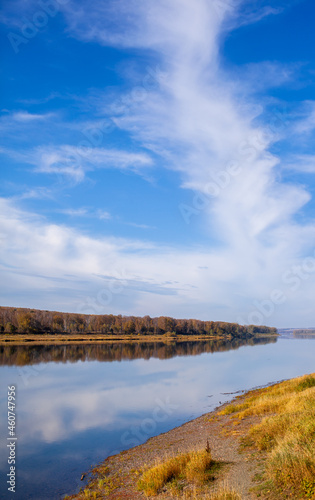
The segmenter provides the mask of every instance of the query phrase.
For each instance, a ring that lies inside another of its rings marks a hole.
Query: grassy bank
[[[273,386],[249,392],[246,396],[240,396],[241,402],[235,401],[220,411],[219,415],[230,415],[234,429],[240,422],[250,417],[261,417],[259,423],[247,427],[241,438],[241,449],[252,448],[253,454],[263,452],[261,456],[264,460],[264,473],[260,475],[261,483],[256,489],[257,497],[276,498],[315,499],[315,373],[277,384]],[[138,483],[138,487],[148,495],[157,495],[163,488],[168,487],[170,491],[180,477],[188,482],[206,483],[209,479],[214,466],[210,453],[204,450],[198,452],[188,453],[172,458],[146,471]]]
[[[315,373],[252,391],[238,397],[230,404],[226,404],[214,412],[207,414],[159,436],[149,439],[146,443],[109,458],[93,470],[90,482],[71,499],[124,499],[165,498],[217,500],[242,500],[256,497],[267,500],[289,499],[300,500],[315,499]]]
[[[121,336],[117,335],[87,334],[13,334],[0,334],[0,345],[8,345],[12,344],[16,345],[29,344],[69,344],[101,342],[102,343],[110,343],[115,342],[119,343],[134,342],[186,342],[199,341],[222,340],[247,340],[245,339],[232,337],[231,335],[219,335],[215,336],[207,335],[158,335],[137,335],[133,336],[125,335]],[[258,334],[252,337],[254,339],[267,339],[278,338],[277,334],[268,335]]]
[[[134,342],[181,342],[185,341],[189,342],[194,341],[223,340],[228,340],[233,338],[230,336],[198,336],[190,335],[192,336],[145,335],[129,336],[90,334],[38,334],[34,335],[28,334],[16,334],[14,335],[6,334],[4,335],[0,335],[0,345],[9,344],[25,344],[29,343],[42,344],[48,343],[53,344],[89,343],[94,342],[110,343],[115,342],[119,343]]]
[[[249,393],[241,404],[235,402],[222,410],[221,415],[232,415],[235,420],[242,420],[252,416],[264,417],[258,424],[251,426],[246,436],[241,439],[243,445],[265,452],[265,471],[262,478],[261,494],[268,492],[279,498],[315,498],[315,373],[277,384],[271,387]]]

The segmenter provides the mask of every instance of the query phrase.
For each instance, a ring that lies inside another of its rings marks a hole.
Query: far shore
[[[84,344],[96,342],[97,343],[127,343],[150,342],[161,342],[165,343],[174,342],[209,341],[220,340],[230,340],[237,339],[248,340],[260,338],[277,338],[280,334],[256,334],[250,337],[234,337],[230,335],[221,335],[217,336],[206,335],[202,336],[188,335],[140,335],[135,336],[125,335],[113,335],[91,334],[19,334],[0,334],[0,345],[6,345],[11,344],[18,345],[31,343],[36,344]]]

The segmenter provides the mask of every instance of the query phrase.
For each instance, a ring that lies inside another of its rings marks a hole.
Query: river
[[[237,392],[315,371],[315,338],[296,339],[287,334],[268,343],[236,341],[230,342],[186,342],[166,345],[162,343],[132,344],[40,346],[0,346],[1,395],[1,449],[0,462],[1,474],[0,497],[18,500],[58,500],[79,490],[86,482],[80,480],[82,473],[111,454],[142,443],[152,436],[168,430],[212,410],[222,402],[232,399]],[[16,386],[16,494],[9,493],[5,478],[9,470],[8,460],[7,386]]]

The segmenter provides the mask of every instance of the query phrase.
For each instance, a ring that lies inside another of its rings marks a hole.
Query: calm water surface
[[[185,343],[167,346],[161,343],[132,345],[114,344],[105,346],[100,345],[0,347],[1,394],[1,449],[0,462],[1,474],[0,497],[18,500],[54,500],[75,492],[85,484],[80,481],[81,474],[109,455],[146,441],[149,437],[168,430],[211,410],[222,402],[232,399],[234,392],[297,376],[315,371],[315,339],[294,339],[287,336],[267,344],[245,345],[241,343],[213,342]],[[17,490],[15,494],[7,492],[6,475],[8,471],[7,456],[7,385],[17,385]]]

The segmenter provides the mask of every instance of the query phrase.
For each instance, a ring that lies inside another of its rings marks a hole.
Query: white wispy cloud
[[[153,162],[149,155],[144,153],[134,153],[125,151],[110,149],[89,147],[87,148],[65,145],[58,147],[40,147],[35,152],[33,162],[38,172],[47,173],[55,173],[68,175],[72,177],[77,181],[82,181],[86,172],[99,168],[109,168],[125,170],[129,170],[140,173],[142,169],[152,166]]]
[[[70,2],[65,6],[64,11],[67,20],[70,33],[84,40],[95,40],[106,45],[155,48],[161,47],[171,43],[176,45],[187,35],[186,44],[181,48],[188,47],[190,39],[204,43],[197,28],[201,22],[204,29],[208,25],[209,37],[215,36],[218,25],[223,19],[226,13],[234,11],[236,4],[232,1],[218,0],[211,2],[197,1],[193,4],[187,0],[175,0],[171,3],[165,0],[160,0],[149,4],[144,0],[131,0],[127,2],[123,0],[110,0],[105,3],[100,1],[95,2],[92,9],[88,9],[84,2]],[[202,48],[208,53],[206,44]],[[183,27],[186,31],[182,31]]]
[[[127,222],[124,224],[128,224],[127,225],[142,229],[156,229],[156,227],[144,224],[142,224],[131,222]]]
[[[251,63],[239,65],[236,65],[229,69],[230,72],[228,76],[232,81],[237,82],[237,88],[241,91],[243,96],[261,93],[271,88],[276,88],[295,81],[295,79],[299,76],[301,65],[296,63],[294,64],[283,63],[278,61],[263,61],[258,63]],[[260,109],[262,110],[263,106],[262,102]]]
[[[20,111],[12,114],[12,119],[16,121],[26,123],[34,121],[39,121],[46,120],[54,116],[54,113],[50,113],[40,114],[29,113],[28,111]]]
[[[57,210],[57,212],[65,215],[71,217],[77,217],[96,218],[102,220],[108,220],[112,219],[112,215],[108,212],[103,210],[96,210],[90,207],[82,207],[78,208],[66,208]]]
[[[291,162],[289,160],[288,162],[284,164],[284,167],[298,172],[313,173],[315,173],[315,155],[299,154],[301,155],[292,155]]]
[[[71,217],[83,217],[89,214],[88,210],[85,208],[79,208],[75,209],[71,208],[66,208],[68,209],[60,209],[59,212],[65,215],[67,215]]]
[[[248,11],[243,12],[239,17],[237,22],[237,26],[241,26],[256,23],[267,17],[271,16],[278,15],[284,11],[284,7],[275,8],[268,5],[262,6],[256,9],[253,9],[253,5],[250,5]],[[244,2],[237,2],[242,6],[247,4]]]
[[[303,103],[303,115],[301,119],[297,120],[295,124],[294,125],[294,132],[300,134],[304,134],[308,135],[309,134],[315,130],[315,101],[307,101]]]
[[[0,125],[1,143],[3,146],[1,152],[11,154],[12,157],[18,157],[20,151],[28,144],[32,147],[37,144],[47,141],[51,143],[53,134],[61,128],[61,133],[65,134],[65,127],[62,118],[57,111],[36,113],[26,110],[13,110],[15,111],[2,110],[0,118]],[[14,148],[11,152],[8,145],[14,143]],[[19,160],[23,159],[20,156]]]
[[[32,150],[20,151],[16,151],[2,148],[1,152],[17,160],[33,165],[36,172],[50,174],[59,174],[71,177],[75,182],[81,182],[85,177],[86,172],[92,171],[98,168],[106,168],[113,169],[128,170],[141,175],[149,168],[153,165],[153,161],[149,154],[140,152],[131,152],[113,149],[98,148],[67,145],[59,146],[41,146]]]
[[[97,215],[100,220],[110,220],[112,217],[110,213],[106,211],[101,210],[97,212]]]
[[[30,200],[34,199],[43,200],[49,200],[47,199],[54,200],[54,194],[50,188],[42,186],[35,187],[31,188],[24,185],[20,185],[15,183],[7,183],[7,187],[18,193],[14,195],[12,199],[17,202],[24,200]]]

